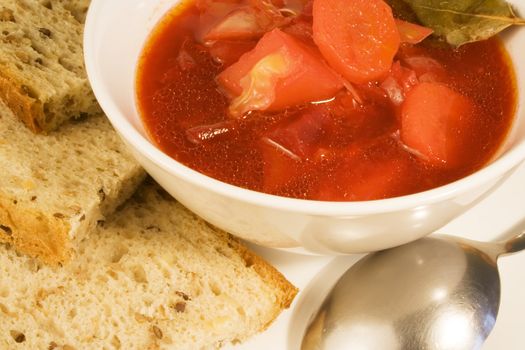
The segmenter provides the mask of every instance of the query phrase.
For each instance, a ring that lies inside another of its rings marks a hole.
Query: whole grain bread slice
[[[89,6],[92,0],[54,0],[51,2],[48,0],[39,0],[40,2],[45,3],[50,3],[55,6],[59,5],[64,7],[67,10],[71,12],[71,13],[79,22],[84,24]]]
[[[20,119],[34,132],[48,132],[57,128],[68,119],[100,113],[100,109],[92,92],[84,68],[82,44],[83,32],[83,22],[89,1],[77,0],[73,1],[61,0],[0,0],[0,96]]]
[[[0,179],[0,242],[12,243],[18,251],[41,258],[45,263],[54,264],[63,263],[69,259],[80,241],[85,238],[98,222],[114,211],[116,207],[130,197],[145,177],[144,171],[127,151],[105,116],[100,115],[68,123],[58,130],[47,135],[35,135],[22,125],[6,106],[0,103],[0,163],[2,167]]]
[[[226,233],[212,227],[187,210],[161,190],[157,185],[150,183],[142,187],[124,207],[97,229],[90,238],[82,242],[78,257],[62,268],[40,266],[38,262],[0,246],[0,325],[0,344],[4,343],[10,349],[124,349],[128,350],[161,349],[204,349],[217,348],[224,344],[239,342],[264,329],[291,303],[297,291],[281,274]]]

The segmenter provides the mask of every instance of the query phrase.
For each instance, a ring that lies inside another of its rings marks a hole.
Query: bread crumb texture
[[[90,1],[72,0],[0,0],[0,96],[20,119],[34,132],[48,132],[56,129],[66,120],[99,113],[100,109],[92,92],[85,72],[82,47],[83,33],[83,22]]]
[[[0,242],[11,243],[20,252],[39,257],[45,262],[52,264],[63,263],[69,259],[75,246],[107,215],[111,213],[134,192],[146,175],[143,170],[127,151],[105,116],[101,115],[66,123],[60,130],[46,135],[35,135],[22,125],[5,105],[0,104],[0,157],[2,165],[2,174],[0,178]]]
[[[0,345],[7,349],[141,349],[213,349],[229,343],[239,342],[267,327],[283,309],[289,306],[297,290],[277,271],[245,248],[228,234],[212,227],[185,209],[154,184],[150,183],[140,189],[123,209],[97,228],[97,232],[81,243],[78,256],[63,267],[43,266],[33,259],[19,255],[11,248],[0,247],[0,270],[3,277],[0,281]]]
[[[62,6],[72,14],[79,23],[84,23],[91,0],[57,0],[51,1],[47,0],[39,0],[44,3],[47,1],[53,6],[53,4],[58,4]]]

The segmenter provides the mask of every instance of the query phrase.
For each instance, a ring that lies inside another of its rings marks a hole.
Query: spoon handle
[[[505,250],[503,254],[510,254],[518,252],[525,250],[525,231],[519,235],[507,241],[504,246]]]

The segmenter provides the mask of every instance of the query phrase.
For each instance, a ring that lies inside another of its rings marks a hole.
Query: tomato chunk
[[[392,64],[395,55],[399,49],[400,39],[397,27],[390,7],[382,0],[314,0],[313,7],[313,37],[321,52],[330,65],[351,83],[361,84],[379,79],[385,76]]]
[[[401,42],[404,43],[417,44],[423,41],[429,36],[433,34],[433,30],[429,28],[412,23],[398,19],[395,20],[400,36]]]
[[[217,41],[210,45],[209,52],[212,57],[214,61],[220,64],[225,67],[227,67],[234,63],[238,61],[241,56],[254,48],[256,43],[255,41],[247,40],[238,41],[220,40],[222,41]]]
[[[342,79],[325,64],[320,55],[315,49],[306,45],[296,38],[277,29],[275,29],[263,36],[254,49],[241,57],[238,62],[232,65],[217,76],[218,84],[233,98],[230,107],[230,112],[233,117],[241,117],[249,111],[260,110],[274,111],[305,103],[323,100],[331,98],[343,87]]]
[[[421,83],[415,87],[408,93],[402,108],[402,117],[401,138],[404,144],[421,156],[431,164],[436,166],[453,167],[459,165],[462,153],[467,147],[469,130],[468,124],[474,113],[474,106],[472,100],[444,85],[433,83]]]

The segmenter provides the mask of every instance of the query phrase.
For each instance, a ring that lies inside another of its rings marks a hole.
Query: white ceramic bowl
[[[213,224],[242,238],[268,247],[287,248],[301,247],[305,251],[325,254],[354,253],[378,250],[409,242],[434,231],[462,213],[505,179],[525,157],[525,113],[523,109],[523,93],[519,94],[518,116],[511,134],[499,155],[492,163],[476,173],[452,184],[425,192],[393,199],[363,202],[334,203],[289,199],[246,190],[217,181],[188,168],[164,154],[149,141],[136,109],[134,86],[137,61],[141,50],[151,30],[168,9],[180,0],[92,0],[85,30],[85,57],[88,75],[97,98],[111,122],[140,163],[166,190],[187,207]],[[506,44],[515,64],[520,93],[525,90],[525,27],[505,34]],[[516,8],[525,14],[525,2],[515,0]]]

